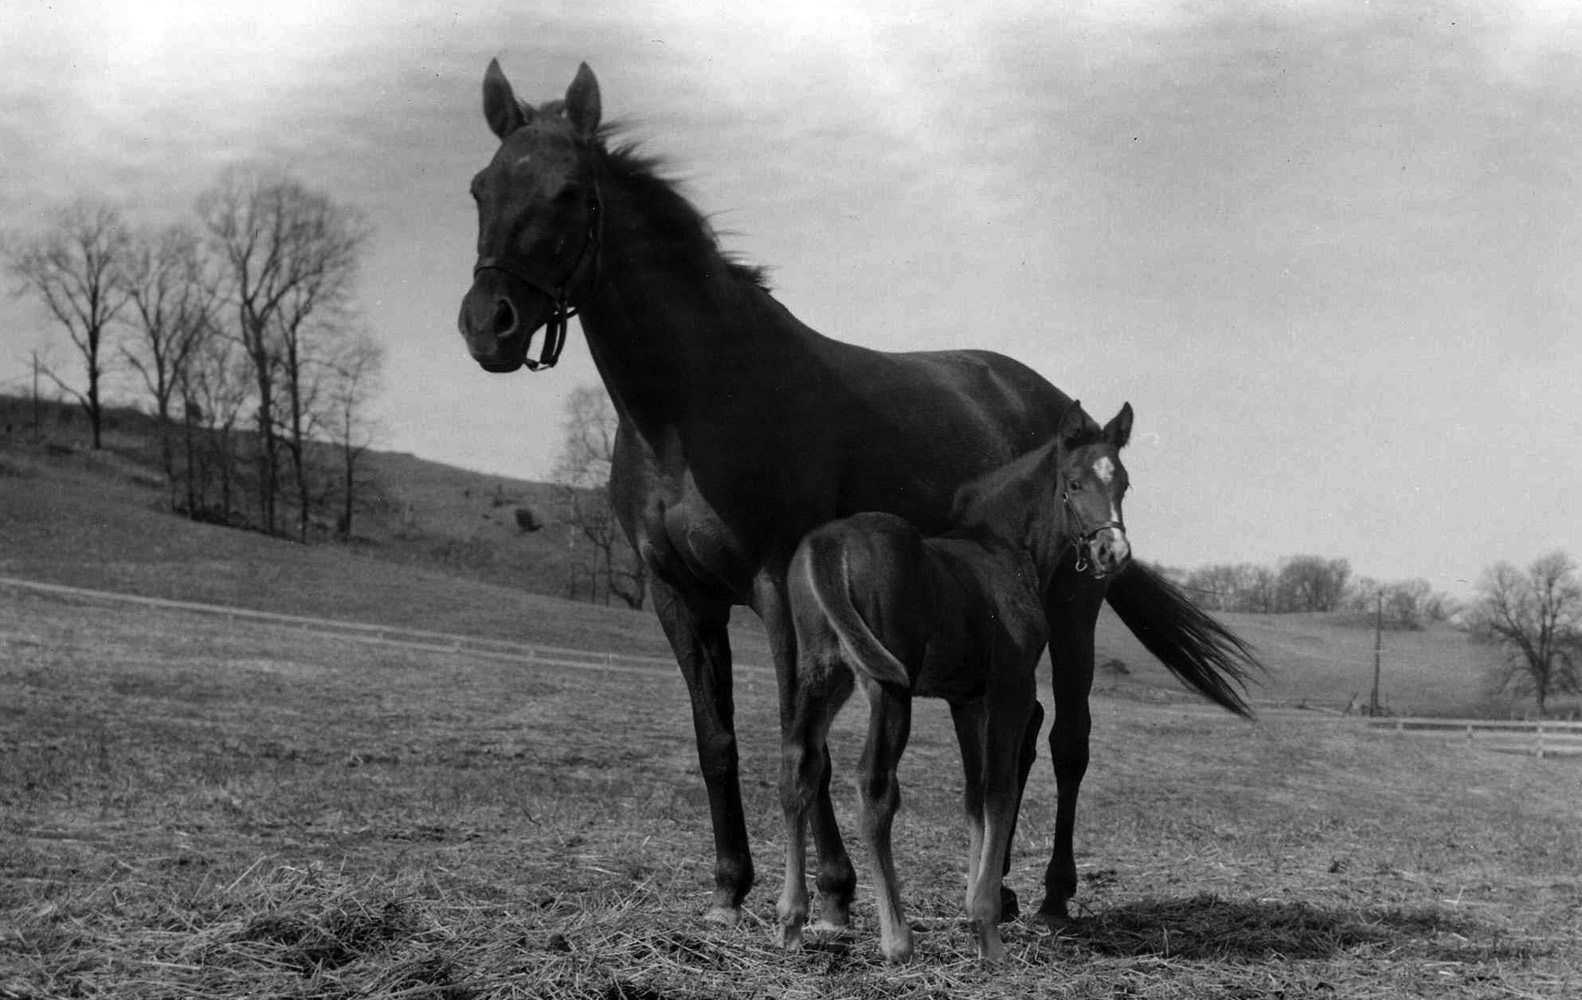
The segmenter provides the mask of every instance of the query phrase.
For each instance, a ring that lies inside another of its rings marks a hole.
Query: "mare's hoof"
[[[727,907],[715,905],[711,907],[704,915],[705,922],[730,927],[736,927],[742,920],[742,909],[738,906]]]
[[[1069,926],[1074,922],[1068,914],[1064,905],[1053,908],[1041,908],[1033,917],[1034,923],[1051,931],[1056,931]]]

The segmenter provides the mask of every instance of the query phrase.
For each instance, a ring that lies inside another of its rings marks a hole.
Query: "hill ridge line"
[[[476,637],[401,626],[383,625],[272,612],[227,605],[154,597],[44,582],[0,575],[0,586],[46,594],[223,616],[274,624],[291,625],[362,642],[441,651],[460,652],[535,664],[586,667],[626,673],[651,673],[653,666],[675,667],[675,661],[670,658],[527,643]],[[746,663],[737,663],[736,668],[767,673],[766,668]]]

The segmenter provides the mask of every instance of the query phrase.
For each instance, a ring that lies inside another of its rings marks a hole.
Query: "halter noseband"
[[[1087,560],[1087,549],[1092,539],[1104,530],[1113,528],[1124,532],[1124,524],[1115,520],[1107,520],[1089,529],[1072,500],[1071,492],[1068,487],[1062,491],[1061,498],[1068,515],[1075,524],[1077,534],[1068,544],[1076,550],[1076,561],[1075,570],[1080,573],[1090,569],[1097,569]],[[1093,574],[1094,579],[1102,579],[1110,574],[1096,571]]]
[[[486,270],[497,270],[515,278],[552,301],[552,313],[545,325],[545,339],[538,359],[524,358],[524,364],[531,372],[551,368],[557,363],[565,342],[569,318],[578,315],[578,306],[571,301],[571,287],[580,283],[582,292],[596,279],[602,231],[601,200],[596,183],[588,208],[589,213],[587,239],[571,271],[558,283],[545,279],[537,267],[530,262],[513,254],[480,255],[473,269],[474,277]],[[588,275],[579,282],[578,277],[586,270]]]

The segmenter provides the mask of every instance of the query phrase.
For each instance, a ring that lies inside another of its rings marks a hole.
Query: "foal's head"
[[[1074,400],[1063,417],[1056,444],[1056,500],[1061,506],[1068,543],[1077,550],[1077,572],[1087,572],[1100,579],[1122,569],[1132,555],[1123,524],[1122,501],[1130,483],[1119,453],[1129,440],[1134,415],[1128,402],[1101,430]]]
[[[487,371],[510,372],[524,365],[546,367],[554,361],[555,336],[563,336],[565,317],[594,280],[600,239],[600,201],[595,169],[601,106],[598,82],[584,63],[562,99],[535,107],[519,102],[496,60],[490,62],[483,84],[483,116],[501,143],[491,162],[472,179],[471,192],[479,210],[478,255],[473,282],[462,303],[458,324],[472,357]],[[535,362],[527,359],[532,333],[548,323],[545,350]]]

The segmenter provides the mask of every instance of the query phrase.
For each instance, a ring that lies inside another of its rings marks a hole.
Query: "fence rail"
[[[1554,720],[1497,720],[1385,717],[1366,719],[1366,725],[1371,729],[1392,730],[1398,733],[1458,738],[1495,751],[1526,754],[1538,757],[1582,755],[1582,722]]]

